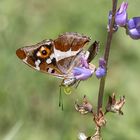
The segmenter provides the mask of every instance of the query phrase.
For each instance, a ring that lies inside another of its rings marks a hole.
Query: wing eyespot
[[[38,52],[39,53],[37,53],[40,58],[48,58],[50,56],[51,52],[51,50],[45,46],[41,46]]]
[[[44,50],[40,53],[42,53],[42,55],[47,55],[47,52],[48,51]]]

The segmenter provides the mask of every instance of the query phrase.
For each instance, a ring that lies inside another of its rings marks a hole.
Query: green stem
[[[114,25],[115,21],[115,17],[117,6],[117,4],[118,0],[112,0],[112,17],[110,25],[110,29],[109,27],[110,31],[108,32],[107,39],[105,48],[104,57],[105,62],[106,60],[106,64],[105,66],[107,71],[107,69],[109,56],[111,43],[114,31],[113,30]],[[98,102],[97,113],[99,114],[100,107],[101,109],[102,107],[103,100],[104,90],[106,78],[106,75],[105,77],[101,78],[100,83],[98,97]]]

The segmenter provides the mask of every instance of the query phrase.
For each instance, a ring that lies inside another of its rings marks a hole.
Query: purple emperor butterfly
[[[95,66],[89,63],[97,53],[97,49],[98,43],[95,41],[91,46],[89,50],[90,51],[84,51],[83,49],[86,44],[90,41],[90,38],[86,36],[78,34],[79,33],[64,33],[57,38],[53,40],[52,39],[46,40],[44,40],[34,45],[28,46],[23,47],[18,49],[16,52],[17,56],[25,63],[34,69],[43,72],[47,73],[59,78],[63,79],[62,84],[62,85],[66,86],[70,86],[75,84],[78,80],[84,80],[91,76],[95,70]],[[84,72],[84,69],[91,73],[87,77],[83,74],[82,73],[81,68]],[[80,75],[82,77],[77,77]],[[82,78],[85,76],[86,78]]]

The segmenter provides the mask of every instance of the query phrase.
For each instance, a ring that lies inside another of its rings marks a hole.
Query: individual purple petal
[[[97,78],[103,78],[101,77],[105,76],[106,72],[106,69],[102,67],[98,67],[95,73]]]
[[[115,23],[120,26],[125,26],[127,22],[127,18],[128,20],[126,9],[127,11],[128,3],[127,2],[123,2],[120,7],[117,11],[115,17]]]
[[[99,61],[99,67],[105,67],[106,61],[105,62],[104,58],[100,58]]]
[[[81,61],[82,67],[89,68],[89,65],[86,58],[82,57],[81,56]]]
[[[133,39],[140,39],[140,17],[135,17],[133,18],[129,20],[128,19],[127,26],[127,32],[129,36]]]
[[[73,74],[76,79],[79,80],[85,80],[92,76],[93,72],[93,71],[84,67],[75,67],[73,70]]]
[[[73,75],[76,76],[81,74],[82,72],[81,73],[81,68],[79,67],[74,67],[73,71]]]

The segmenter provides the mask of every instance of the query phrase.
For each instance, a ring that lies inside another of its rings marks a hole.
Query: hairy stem
[[[108,32],[107,39],[105,47],[104,55],[104,59],[106,62],[106,66],[105,64],[106,70],[107,70],[109,55],[111,43],[114,30],[113,32],[113,29],[115,21],[115,17],[117,6],[117,4],[118,0],[112,0],[112,17],[109,30]],[[100,107],[101,109],[102,107],[103,99],[104,91],[106,76],[102,78],[101,77],[100,83],[98,97],[98,102],[97,113],[99,114]]]

